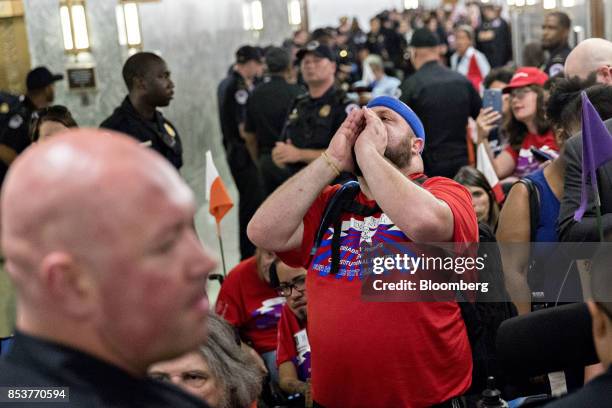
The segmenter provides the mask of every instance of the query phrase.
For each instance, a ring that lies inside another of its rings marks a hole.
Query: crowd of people
[[[2,188],[1,204],[2,250],[18,298],[16,334],[0,343],[0,385],[14,392],[26,387],[69,387],[70,406],[251,408],[256,407],[473,407],[485,389],[487,375],[496,375],[504,397],[557,393],[552,379],[523,378],[514,384],[495,366],[482,368],[482,352],[483,318],[475,323],[471,298],[441,301],[369,302],[363,299],[365,248],[406,243],[474,243],[595,242],[612,231],[611,163],[598,169],[599,198],[591,192],[585,208],[581,202],[583,103],[587,99],[612,133],[612,42],[594,37],[569,48],[570,17],[559,11],[544,16],[541,42],[527,45],[521,67],[514,64],[509,26],[496,5],[472,3],[465,7],[383,12],[371,18],[367,32],[344,16],[337,26],[297,32],[280,46],[240,46],[217,95],[222,142],[239,198],[240,261],[225,278],[212,313],[206,294],[207,277],[216,267],[215,257],[200,243],[193,227],[194,198],[177,171],[183,164],[183,147],[177,128],[157,108],[170,105],[175,90],[166,61],[154,53],[139,52],[126,59],[122,73],[129,94],[98,129],[80,129],[68,109],[54,102],[54,82],[63,79],[42,66],[28,73],[27,94],[19,99],[0,93]],[[612,320],[610,252],[599,252],[592,265],[592,298],[586,298],[593,328],[592,339],[601,364],[566,368],[562,387],[572,395],[552,402],[547,407],[605,407],[612,401]],[[510,319],[557,305],[545,300],[560,289],[536,273],[560,267],[552,253],[499,246],[500,268]],[[585,213],[580,222],[573,216],[579,209]]]

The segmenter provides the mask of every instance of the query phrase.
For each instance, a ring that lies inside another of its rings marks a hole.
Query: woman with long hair
[[[509,84],[502,91],[510,95],[510,114],[502,125],[504,132],[509,137],[509,144],[504,151],[495,157],[492,152],[487,139],[490,132],[497,126],[502,118],[501,114],[489,108],[483,109],[477,119],[479,143],[484,143],[492,162],[497,175],[501,179],[513,176],[519,178],[538,170],[544,160],[557,158],[559,149],[556,140],[546,116],[546,106],[544,86],[549,77],[542,71],[532,67],[524,67],[517,70]]]

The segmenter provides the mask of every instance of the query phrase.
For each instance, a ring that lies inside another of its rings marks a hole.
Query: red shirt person
[[[252,241],[276,251],[286,264],[307,267],[308,317],[308,332],[312,353],[312,391],[314,401],[327,408],[354,407],[424,407],[446,402],[464,393],[471,384],[471,350],[459,307],[455,302],[423,303],[419,302],[403,303],[365,302],[361,299],[362,280],[357,267],[360,257],[360,243],[417,242],[478,242],[478,228],[469,193],[465,188],[449,179],[438,177],[429,179],[420,185],[410,180],[421,177],[423,169],[421,154],[425,137],[421,121],[406,105],[392,98],[380,97],[370,102],[369,108],[353,111],[335,135],[325,153],[275,192],[260,208],[247,229]],[[361,190],[356,199],[361,204],[378,204],[380,211],[368,217],[342,213],[339,272],[335,275],[329,273],[331,228],[325,234],[315,254],[310,255],[325,206],[337,187],[327,187],[341,170],[357,173]]]
[[[306,271],[303,267],[295,268],[291,267],[279,261],[276,266],[279,283],[278,291],[287,301],[284,306],[278,328],[277,364],[279,371],[279,384],[282,390],[289,394],[301,393],[306,396],[309,392],[308,380],[311,372],[310,357],[311,352],[307,332],[307,308],[306,283]]]
[[[238,329],[241,339],[252,347],[260,354],[276,351],[277,341],[277,327],[283,305],[285,301],[270,284],[269,269],[276,257],[273,253],[262,249],[257,249],[254,257],[247,258],[230,271],[221,288],[215,307],[216,312],[233,326]]]

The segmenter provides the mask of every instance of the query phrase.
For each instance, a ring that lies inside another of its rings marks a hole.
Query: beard
[[[409,166],[411,162],[410,136],[402,139],[398,146],[392,147],[387,146],[384,153],[384,157],[388,159],[392,163],[399,169],[402,169]],[[354,164],[354,175],[358,177],[363,177],[363,174],[359,167],[354,149],[353,147],[352,152],[352,156]]]

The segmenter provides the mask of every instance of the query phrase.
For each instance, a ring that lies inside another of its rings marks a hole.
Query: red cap
[[[512,89],[528,86],[533,84],[543,86],[549,77],[546,73],[539,69],[534,67],[522,67],[517,70],[511,80],[509,84],[503,89],[503,93],[508,93],[512,91]]]

